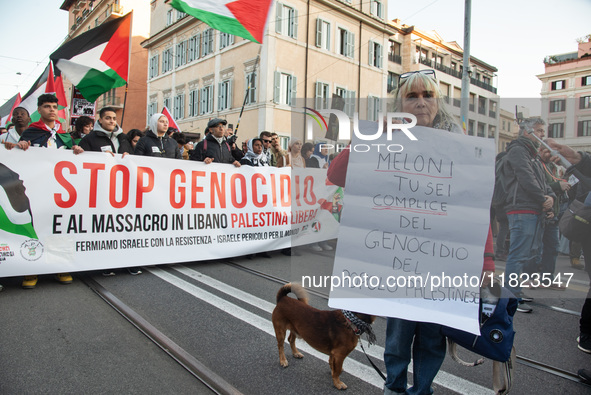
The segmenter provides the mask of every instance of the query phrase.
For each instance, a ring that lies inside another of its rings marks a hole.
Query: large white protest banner
[[[224,258],[277,249],[335,238],[338,222],[330,211],[336,187],[325,185],[326,170],[306,169],[297,172],[287,168],[254,167],[214,164],[206,165],[200,162],[136,156],[125,156],[91,152],[75,155],[71,151],[36,148],[7,150],[0,145],[0,277],[7,276],[67,272]]]
[[[494,181],[494,141],[422,127],[416,127],[411,130],[418,140],[412,142],[401,133],[394,133],[390,142],[385,134],[370,147],[353,140],[347,174],[346,194],[347,204],[343,211],[332,281],[335,286],[330,294],[329,307],[418,321],[438,323],[479,334],[478,316],[480,276],[483,266],[484,249],[489,227],[489,209]],[[375,123],[370,126],[366,123],[362,127],[375,130]]]

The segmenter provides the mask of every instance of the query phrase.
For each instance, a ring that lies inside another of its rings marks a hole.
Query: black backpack
[[[505,167],[507,151],[505,151],[498,154],[496,159],[495,168],[495,181],[493,194],[491,204],[494,207],[503,207],[506,203],[508,195],[508,177],[506,173],[506,165]]]

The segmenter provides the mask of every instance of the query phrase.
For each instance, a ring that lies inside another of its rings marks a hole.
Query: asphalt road
[[[286,352],[290,366],[285,369],[279,366],[275,336],[270,319],[279,283],[220,261],[144,267],[144,275],[132,276],[123,271],[112,277],[103,277],[98,273],[77,273],[73,284],[64,286],[58,283],[50,276],[42,276],[35,290],[20,289],[20,278],[3,278],[4,291],[0,295],[0,364],[0,394],[41,393],[60,394],[79,393],[205,394],[211,391],[103,300],[84,282],[84,275],[97,282],[181,348],[206,366],[239,391],[246,394],[334,394],[327,358],[298,340],[298,346],[305,356],[299,361]],[[529,292],[535,299],[532,314],[517,314],[515,321],[517,354],[572,373],[581,368],[591,368],[591,355],[578,351],[575,340],[578,335],[578,317],[570,312],[579,313],[588,287],[586,272],[571,269],[566,257],[560,256],[557,268],[563,272],[574,272],[574,279],[568,291],[537,290]],[[302,255],[290,258],[274,252],[271,258],[235,258],[233,262],[284,280],[299,280],[303,272],[329,273],[332,261],[330,252],[315,253],[302,248]],[[488,360],[484,365],[472,368],[460,367],[448,357],[435,382],[435,394],[491,394],[492,364]],[[591,387],[518,363],[515,370],[513,394],[591,394]],[[347,394],[381,394],[383,382],[358,347],[347,359],[342,379],[348,385]],[[382,360],[385,332],[385,319],[379,318],[374,325],[379,343],[366,349],[381,370],[385,371]],[[327,309],[327,299],[311,294],[310,303],[315,307]]]

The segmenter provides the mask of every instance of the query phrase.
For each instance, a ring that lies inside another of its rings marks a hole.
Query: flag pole
[[[240,123],[241,118],[244,110],[244,108],[248,99],[250,88],[251,90],[252,79],[251,82],[248,86],[246,90],[246,93],[244,98],[243,103],[237,122],[236,127],[234,131],[234,136],[237,136],[238,130]],[[259,50],[259,54],[257,56],[253,70],[254,79],[254,83],[256,83],[256,72],[260,59],[260,54],[262,46]]]
[[[123,126],[124,116],[125,112],[127,95],[128,91],[128,83],[126,82],[125,86],[125,90],[123,106],[121,118],[121,123],[120,121],[121,129]]]
[[[131,58],[132,46],[132,42],[133,20],[133,10],[131,11],[130,22],[129,42],[128,65],[127,63],[128,69],[127,78],[125,86],[125,90],[123,106],[121,118],[120,126],[123,130],[123,124],[126,105],[126,102],[128,90],[128,82],[130,75]]]

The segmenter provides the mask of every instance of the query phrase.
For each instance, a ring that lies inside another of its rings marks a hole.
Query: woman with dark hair
[[[135,147],[140,138],[144,137],[146,135],[141,130],[137,129],[131,129],[127,134],[127,136],[131,144],[133,150],[135,151]]]
[[[94,121],[90,117],[86,116],[80,116],[75,120],[74,131],[70,134],[74,140],[77,145],[81,139],[90,133],[93,129]]]
[[[320,168],[320,166],[318,160],[312,156],[312,154],[314,150],[314,145],[308,142],[303,144],[301,150],[301,154],[305,160],[305,164],[306,168]]]

